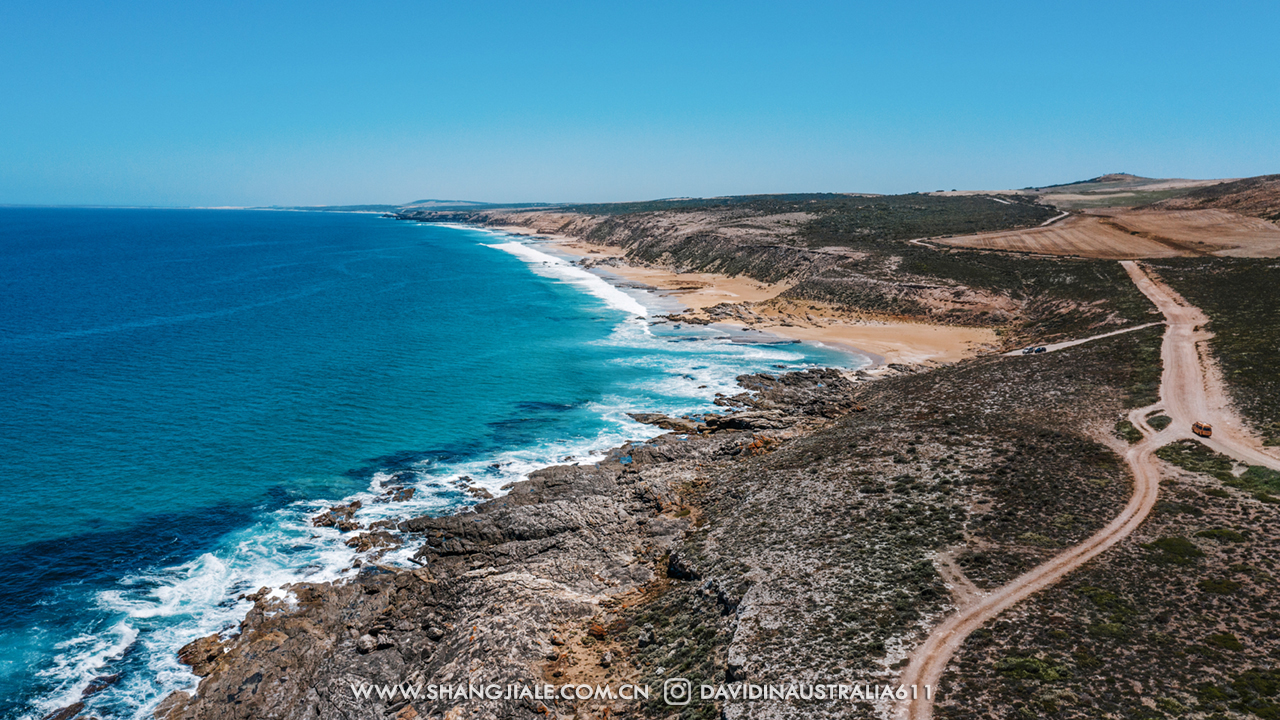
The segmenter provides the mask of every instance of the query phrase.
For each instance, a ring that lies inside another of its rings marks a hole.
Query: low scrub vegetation
[[[1275,260],[1245,258],[1164,259],[1153,263],[1160,276],[1191,302],[1203,310],[1210,319],[1208,328],[1215,334],[1210,343],[1233,398],[1251,423],[1264,437],[1267,444],[1280,444],[1280,338],[1280,266]]]
[[[1127,419],[1122,419],[1115,424],[1115,434],[1122,439],[1131,444],[1139,442],[1143,439],[1143,433]]]

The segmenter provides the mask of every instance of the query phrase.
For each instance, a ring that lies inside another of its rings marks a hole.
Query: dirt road
[[[1231,410],[1220,378],[1202,342],[1210,336],[1201,327],[1208,321],[1204,314],[1132,261],[1122,263],[1136,284],[1165,315],[1167,326],[1162,346],[1163,370],[1159,404],[1133,410],[1128,418],[1143,434],[1143,440],[1127,449],[1114,444],[1134,474],[1134,492],[1126,507],[1107,526],[1083,542],[990,593],[971,599],[931,632],[912,654],[899,682],[906,686],[918,686],[916,698],[896,708],[894,716],[911,720],[928,720],[932,717],[933,695],[946,693],[946,687],[937,687],[949,661],[968,635],[1009,608],[1037,592],[1052,585],[1084,563],[1111,547],[1139,527],[1157,501],[1161,468],[1153,452],[1163,445],[1191,435],[1190,425],[1197,420],[1206,420],[1214,424],[1214,437],[1206,443],[1215,449],[1250,464],[1258,464],[1280,470],[1280,460],[1266,453]],[[1146,424],[1145,416],[1160,408],[1174,421],[1159,434]]]
[[[1069,216],[1071,212],[1065,211],[1060,214],[1041,223],[1040,227],[1045,227],[1053,224]]]
[[[1185,438],[1192,438],[1191,424],[1197,421],[1209,422],[1213,427],[1213,437],[1200,440],[1213,449],[1247,463],[1280,470],[1280,458],[1269,449],[1264,449],[1257,437],[1250,432],[1231,407],[1220,373],[1208,353],[1207,341],[1213,335],[1202,328],[1209,320],[1202,311],[1186,302],[1183,298],[1136,262],[1121,262],[1140,290],[1152,300],[1168,321],[1162,347],[1164,366],[1161,389],[1161,405],[1174,422],[1160,436],[1162,444]]]
[[[1146,324],[1130,327],[1080,339],[1044,345],[1046,352],[1051,352],[1097,340],[1142,329],[1156,325],[1161,323],[1146,323]],[[1004,353],[1007,356],[1024,356],[1022,348]]]
[[[925,697],[925,685],[945,695],[946,687],[939,689],[939,681],[950,659],[968,635],[998,615],[1031,595],[1052,585],[1084,563],[1109,548],[1129,534],[1141,524],[1156,502],[1160,477],[1153,451],[1159,446],[1154,440],[1155,433],[1144,425],[1140,425],[1148,435],[1143,441],[1125,451],[1125,459],[1134,470],[1136,490],[1124,510],[1103,529],[1084,542],[1057,556],[1004,586],[962,607],[934,630],[912,655],[900,681],[904,686],[919,686],[917,699],[898,707],[897,717],[915,720],[928,720],[932,715],[932,700]]]

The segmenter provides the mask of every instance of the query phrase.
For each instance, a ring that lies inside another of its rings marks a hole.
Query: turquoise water
[[[195,683],[172,653],[186,641],[234,626],[247,606],[235,597],[262,586],[341,577],[355,558],[334,530],[309,528],[307,517],[347,497],[373,499],[372,486],[396,472],[412,472],[417,493],[409,504],[365,504],[360,520],[448,511],[470,501],[452,481],[465,474],[492,490],[561,459],[587,460],[608,448],[656,433],[626,417],[627,411],[710,411],[714,392],[734,392],[738,373],[812,365],[854,365],[858,359],[818,347],[733,343],[715,329],[652,324],[646,316],[664,300],[637,290],[623,290],[546,253],[534,242],[474,229],[410,224],[370,215],[266,212],[0,208],[0,500],[8,512],[13,560],[0,593],[0,718],[36,717],[75,700],[94,675],[122,672],[119,683],[88,701],[98,713],[141,718],[167,693]],[[403,562],[409,547],[388,559]]]

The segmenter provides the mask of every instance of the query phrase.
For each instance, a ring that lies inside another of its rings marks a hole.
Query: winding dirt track
[[[1122,512],[1098,533],[1002,587],[966,602],[933,631],[912,654],[899,682],[920,688],[916,698],[896,708],[894,716],[911,720],[931,720],[934,700],[923,691],[927,684],[937,694],[939,682],[951,657],[969,634],[1027,597],[1058,582],[1063,577],[1120,541],[1140,526],[1157,500],[1161,470],[1153,452],[1168,442],[1191,436],[1190,424],[1204,419],[1214,424],[1214,437],[1206,443],[1214,449],[1243,461],[1280,470],[1280,459],[1264,452],[1230,408],[1215,367],[1205,352],[1203,341],[1211,335],[1200,328],[1208,321],[1204,314],[1131,260],[1121,263],[1139,288],[1154,302],[1166,318],[1167,326],[1162,345],[1163,370],[1159,404],[1133,410],[1128,418],[1145,436],[1141,442],[1120,450],[1134,475],[1134,493]],[[1159,434],[1145,423],[1145,415],[1161,407],[1174,421]]]
[[[1265,450],[1232,409],[1219,372],[1208,351],[1206,343],[1213,335],[1201,327],[1208,323],[1208,317],[1137,263],[1121,262],[1139,289],[1153,301],[1168,320],[1162,347],[1164,370],[1161,387],[1161,406],[1175,422],[1158,436],[1162,444],[1193,436],[1189,428],[1196,420],[1213,424],[1213,437],[1200,440],[1213,449],[1243,462],[1280,470],[1280,458]]]
[[[1101,339],[1131,332],[1153,326],[1162,323],[1154,322],[1130,327],[1080,339],[1045,345],[1046,352],[1052,352]],[[1003,354],[1007,356],[1024,356],[1023,349],[1016,349]]]

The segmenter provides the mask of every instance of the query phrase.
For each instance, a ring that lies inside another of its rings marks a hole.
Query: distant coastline
[[[871,359],[871,368],[892,364],[952,363],[998,347],[996,334],[991,329],[901,321],[860,319],[822,309],[800,308],[794,304],[774,301],[774,306],[755,317],[716,317],[714,322],[765,332],[783,338],[818,343]],[[685,273],[631,263],[621,249],[565,235],[543,232],[521,225],[496,225],[489,228],[542,240],[552,251],[578,259],[584,267],[596,268],[653,288],[687,307],[697,320],[711,320],[706,310],[722,303],[763,303],[774,299],[789,286],[785,283],[764,283],[745,276],[732,277],[713,273]]]

